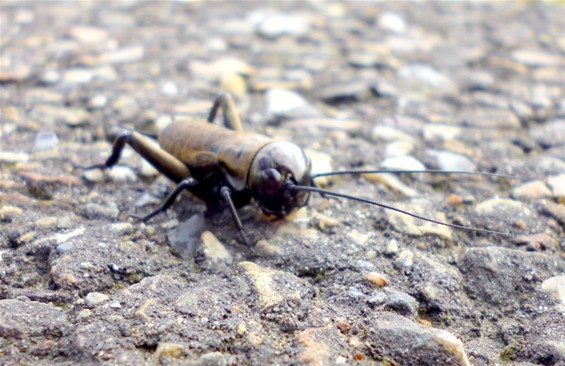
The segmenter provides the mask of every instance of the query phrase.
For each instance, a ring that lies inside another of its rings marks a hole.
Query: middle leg
[[[224,122],[228,128],[239,132],[243,132],[243,128],[239,117],[238,112],[233,99],[230,94],[224,92],[217,96],[212,107],[208,118],[208,122],[213,123],[216,116],[217,112],[220,107],[222,108],[224,118]]]

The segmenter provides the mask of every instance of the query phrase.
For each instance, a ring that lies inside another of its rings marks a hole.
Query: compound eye
[[[275,169],[271,168],[271,169],[262,170],[261,174],[262,180],[261,178],[262,185],[261,183],[261,188],[263,192],[269,194],[277,192],[281,188],[283,180],[281,174]]]

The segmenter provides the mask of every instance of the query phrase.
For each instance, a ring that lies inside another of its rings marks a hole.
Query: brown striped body
[[[161,131],[158,137],[158,141],[161,147],[186,165],[196,175],[199,170],[207,171],[219,166],[227,172],[232,178],[231,180],[240,180],[234,183],[234,188],[241,190],[245,188],[247,176],[254,156],[262,147],[273,141],[271,138],[256,133],[235,131],[211,123],[196,121],[175,121]],[[203,177],[194,176],[199,180]]]

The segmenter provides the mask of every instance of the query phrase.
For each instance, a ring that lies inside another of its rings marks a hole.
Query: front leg
[[[224,120],[226,127],[239,132],[243,132],[243,129],[239,115],[233,99],[230,94],[224,92],[217,96],[212,107],[208,118],[208,122],[213,123],[218,110],[221,106],[223,112]]]
[[[247,246],[252,246],[251,242],[250,242],[245,234],[244,229],[236,209],[231,196],[231,190],[226,186],[221,188],[220,192],[223,198],[226,202],[234,220],[237,228],[240,234],[242,239]]]

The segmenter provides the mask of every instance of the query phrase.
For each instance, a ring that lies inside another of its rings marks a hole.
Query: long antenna
[[[411,173],[434,174],[440,174],[444,175],[453,174],[474,175],[483,176],[499,177],[508,178],[517,178],[516,176],[501,174],[482,172],[457,171],[437,170],[404,170],[385,169],[381,170],[348,170],[340,171],[328,172],[313,174],[312,177],[314,179],[321,177],[337,175],[348,175],[352,174],[356,175],[365,174],[394,174]]]
[[[302,191],[315,192],[323,195],[327,195],[344,198],[370,204],[376,206],[394,211],[419,219],[441,225],[457,229],[478,232],[480,232],[505,236],[511,236],[511,234],[485,229],[483,229],[448,223],[440,221],[416,214],[391,206],[368,199],[327,190],[316,187],[303,186],[291,184],[287,184],[287,188],[291,191]]]

